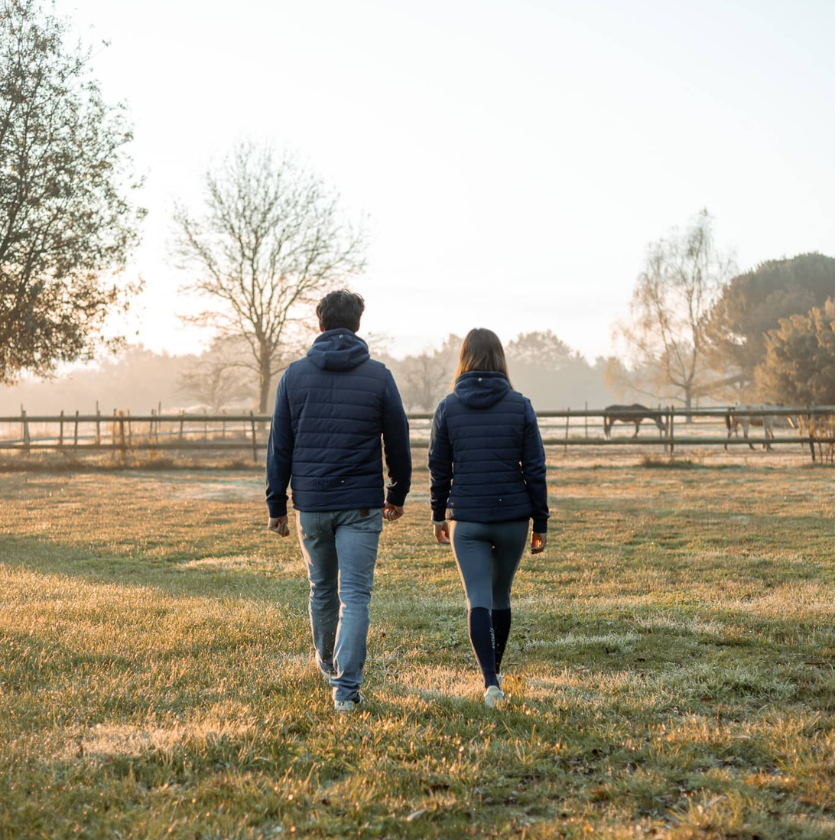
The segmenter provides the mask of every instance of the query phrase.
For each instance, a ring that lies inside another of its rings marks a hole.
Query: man
[[[360,692],[369,624],[368,609],[382,520],[394,521],[402,516],[411,478],[411,458],[407,420],[393,376],[383,364],[371,359],[365,342],[356,335],[365,303],[360,295],[344,290],[328,293],[316,307],[321,333],[304,358],[289,365],[279,384],[268,447],[266,491],[270,531],[286,538],[289,534],[286,491],[291,479],[293,505],[297,512],[298,535],[310,582],[309,610],[317,665],[332,687],[336,712],[354,711],[363,701]],[[387,500],[383,493],[382,440],[389,477]]]

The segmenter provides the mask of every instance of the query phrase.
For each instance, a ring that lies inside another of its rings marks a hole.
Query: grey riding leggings
[[[510,593],[513,580],[524,550],[529,528],[529,520],[492,523],[482,523],[463,521],[450,521],[450,540],[465,591],[468,609],[506,610],[510,608]]]

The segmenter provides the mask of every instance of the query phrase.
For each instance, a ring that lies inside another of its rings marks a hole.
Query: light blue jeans
[[[335,701],[353,700],[358,695],[366,656],[366,646],[369,623],[369,606],[379,539],[383,525],[381,508],[371,508],[323,512],[297,512],[298,535],[310,582],[309,611],[317,662],[329,679]]]

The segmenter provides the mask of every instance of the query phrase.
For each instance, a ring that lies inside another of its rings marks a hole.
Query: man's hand
[[[383,508],[383,518],[390,523],[403,516],[404,512],[404,506],[399,506],[387,504]]]
[[[441,523],[433,523],[434,535],[437,542],[442,545],[450,545],[449,530],[449,521],[445,521]]]
[[[531,546],[531,554],[537,554],[543,552],[547,543],[547,534],[542,534],[534,532],[532,535]]]
[[[268,530],[283,537],[288,537],[290,533],[288,522],[288,515],[280,517],[269,517]]]

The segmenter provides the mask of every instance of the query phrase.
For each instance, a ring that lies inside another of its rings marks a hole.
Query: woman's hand
[[[450,545],[449,532],[449,521],[445,521],[441,523],[433,523],[434,535],[437,542],[442,545]]]
[[[547,534],[542,532],[542,534],[534,532],[532,535],[531,546],[531,554],[537,554],[543,552],[547,543]]]

